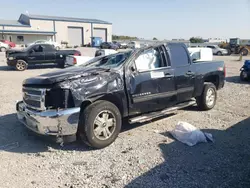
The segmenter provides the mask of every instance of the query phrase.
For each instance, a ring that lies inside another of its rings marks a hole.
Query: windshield
[[[93,59],[92,59],[82,66],[89,67],[95,67],[108,68],[108,69],[117,67],[123,63],[124,61],[128,59],[132,52],[133,51],[127,51],[129,52],[124,52],[110,55],[106,56],[97,57]]]

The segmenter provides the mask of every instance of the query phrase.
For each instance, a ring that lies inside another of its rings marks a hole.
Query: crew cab
[[[28,65],[43,64],[49,63],[53,63],[57,64],[60,68],[64,68],[65,64],[65,60],[67,55],[79,55],[80,57],[81,53],[79,51],[75,50],[56,50],[54,46],[50,44],[34,44],[22,50],[10,50],[6,51],[6,55],[7,61],[8,66],[14,67],[19,71],[23,71],[27,69]]]
[[[72,141],[77,138],[95,148],[102,148],[107,146],[113,142],[117,137],[121,129],[122,123],[122,119],[126,117],[130,123],[143,122],[165,115],[178,109],[197,104],[201,110],[210,110],[215,106],[217,97],[217,90],[221,89],[224,85],[225,77],[225,67],[223,61],[206,61],[193,63],[185,44],[177,43],[170,43],[166,44],[160,44],[126,52],[121,52],[107,56],[100,56],[96,57],[83,66],[72,67],[27,79],[23,81],[23,100],[18,102],[16,106],[18,119],[29,129],[41,135],[53,135],[57,138],[57,142]]]

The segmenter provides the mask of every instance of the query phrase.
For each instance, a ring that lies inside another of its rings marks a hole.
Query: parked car
[[[100,48],[103,49],[112,49],[117,50],[119,47],[116,45],[110,42],[103,42],[102,44],[101,42]]]
[[[7,50],[6,53],[7,62],[8,66],[14,67],[19,71],[23,71],[27,69],[28,65],[51,63],[56,63],[59,67],[63,68],[65,65],[65,59],[67,55],[81,55],[80,51],[74,50],[56,50],[54,46],[49,44],[34,44],[22,50]]]
[[[66,57],[66,61],[65,64],[71,66],[78,66],[82,65],[80,66],[87,64],[89,61],[90,60],[94,58],[94,57],[84,56],[79,56],[69,55]],[[100,49],[102,50],[97,50],[95,54],[95,58],[96,57],[101,56],[106,56],[112,54],[118,53],[118,51],[111,49]]]
[[[209,45],[205,46],[205,47],[213,49],[212,50],[214,55],[222,56],[223,55],[228,55],[228,51],[225,49],[221,48],[217,45]]]
[[[119,42],[115,41],[113,41],[113,45],[114,43],[117,47],[118,45],[118,48],[121,48],[121,44]]]
[[[244,65],[241,67],[240,72],[241,70],[240,77],[241,81],[245,81],[249,80],[250,76],[250,60],[245,60]]]
[[[18,119],[29,129],[41,135],[55,136],[58,143],[69,140],[74,141],[77,137],[82,141],[95,148],[103,148],[111,144],[117,137],[121,129],[122,123],[122,118],[127,118],[129,123],[144,122],[170,113],[178,109],[197,104],[201,110],[210,110],[215,106],[217,97],[217,90],[224,86],[225,78],[225,67],[223,61],[216,61],[193,63],[190,58],[189,53],[185,45],[180,43],[170,43],[168,44],[160,44],[150,47],[125,52],[121,52],[107,56],[94,58],[88,65],[73,67],[27,79],[23,81],[23,101],[18,102],[16,106]]]
[[[61,45],[59,43],[49,40],[50,41],[44,40],[39,40],[35,41],[32,43],[27,44],[26,47],[30,46],[34,44],[49,44],[54,45],[55,49],[59,50],[60,48],[61,50]]]
[[[6,40],[0,40],[0,42],[2,42],[9,45],[10,48],[12,48],[16,47],[16,44],[13,42]]]
[[[127,47],[132,49],[139,48],[141,47],[139,42],[135,41],[132,41],[128,43],[127,46]]]
[[[121,43],[119,44],[121,44],[120,48],[123,49],[127,49],[128,48],[127,43],[123,42]]]
[[[8,44],[1,42],[0,43],[0,52],[4,52],[10,48]]]
[[[214,55],[222,56],[223,55],[228,55],[228,50],[221,48],[217,45],[212,45],[204,43],[202,44],[191,44],[190,47],[200,47],[211,48],[213,52]]]

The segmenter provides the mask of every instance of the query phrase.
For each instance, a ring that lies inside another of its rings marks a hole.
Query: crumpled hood
[[[50,73],[40,75],[36,77],[29,78],[23,81],[23,85],[50,85],[61,82],[67,80],[76,79],[80,77],[83,77],[91,75],[96,75],[101,73],[102,72],[106,72],[110,69],[99,68],[95,67],[71,67],[62,70],[56,71],[54,71]]]

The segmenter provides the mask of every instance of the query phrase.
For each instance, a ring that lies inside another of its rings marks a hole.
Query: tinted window
[[[158,68],[159,68],[164,66],[162,61],[160,52],[158,48],[153,48],[148,50],[147,50],[142,53],[136,58],[135,62],[137,69],[137,70],[142,71],[152,70]]]
[[[214,48],[216,47],[212,46],[207,46],[207,48],[215,49]]]
[[[42,45],[43,49],[43,51],[53,51],[54,50],[54,46],[50,45]]]
[[[33,50],[36,52],[43,52],[43,47],[41,45],[37,45],[33,47]]]
[[[186,51],[186,50],[183,46],[179,45],[168,45],[168,46],[170,50],[171,61],[173,66],[176,67],[185,66],[189,64],[189,55]]]

